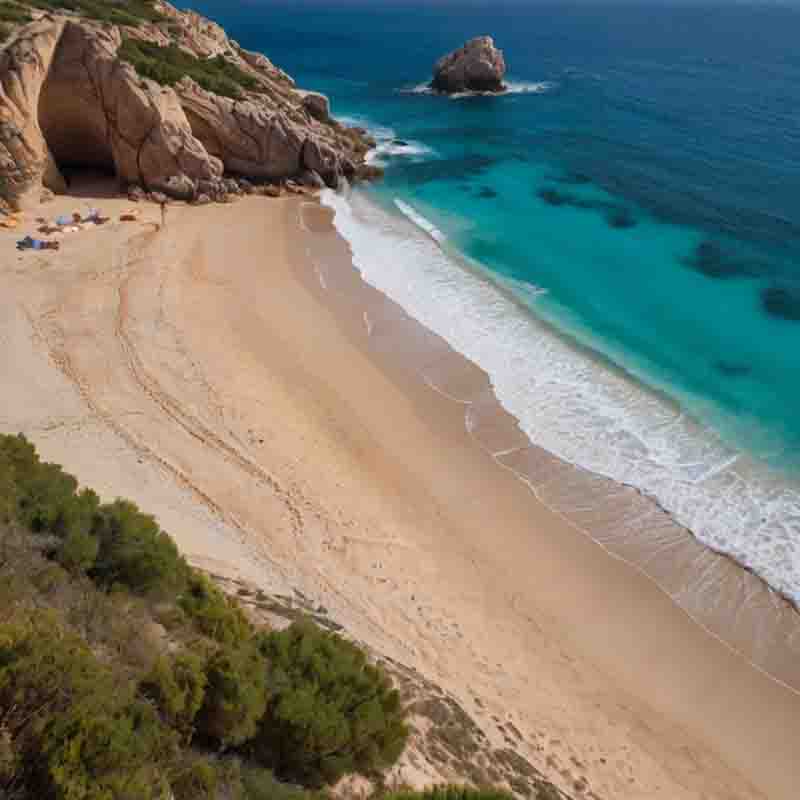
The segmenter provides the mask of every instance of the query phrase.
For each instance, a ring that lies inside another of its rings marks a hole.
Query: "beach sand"
[[[47,459],[57,461],[106,498],[126,496],[157,517],[195,565],[256,583],[269,592],[299,590],[361,641],[448,689],[489,732],[510,721],[525,737],[520,750],[551,779],[576,797],[681,799],[687,798],[795,800],[799,776],[800,696],[764,675],[696,624],[653,582],[591,541],[487,453],[524,445],[515,425],[494,407],[486,375],[409,320],[398,307],[358,281],[344,242],[332,232],[330,212],[305,200],[250,198],[228,206],[170,207],[166,230],[157,230],[158,207],[143,204],[140,223],[115,223],[67,235],[58,253],[15,253],[13,232],[0,231],[0,380],[3,386],[0,430],[27,433]],[[60,198],[25,217],[24,234],[39,212],[50,217],[84,204],[98,205],[116,217],[129,203],[91,195],[84,199]],[[486,397],[480,438],[468,432],[456,396]],[[422,354],[438,379],[434,392],[408,368]]]

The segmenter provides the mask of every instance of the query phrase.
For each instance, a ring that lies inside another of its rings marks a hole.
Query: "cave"
[[[87,71],[82,62],[65,56],[68,51],[63,40],[59,44],[40,92],[38,107],[38,121],[43,136],[55,163],[43,176],[43,185],[56,192],[63,192],[66,186],[83,174],[113,179],[117,177],[106,118],[101,101],[101,94],[89,79]]]

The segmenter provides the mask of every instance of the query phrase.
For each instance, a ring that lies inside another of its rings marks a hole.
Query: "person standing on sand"
[[[166,199],[162,199],[159,204],[161,212],[161,229],[164,229],[166,220]]]

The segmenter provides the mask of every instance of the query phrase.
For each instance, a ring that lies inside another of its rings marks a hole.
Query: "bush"
[[[178,776],[172,783],[172,789],[175,800],[214,800],[217,796],[217,790],[219,782],[219,778],[214,764],[206,758],[197,758],[182,766]]]
[[[86,532],[79,530],[74,530],[69,533],[56,551],[55,558],[64,568],[73,573],[87,572],[95,563],[99,548],[99,543],[96,537]]]
[[[204,670],[204,661],[198,656],[188,651],[180,653],[172,658],[164,657],[158,659],[150,674],[141,682],[140,689],[144,695],[155,702],[167,724],[186,735],[190,735],[195,718],[203,704],[207,680]]]
[[[16,778],[22,777],[32,796],[84,800],[107,800],[114,797],[148,800],[163,796],[158,787],[166,787],[163,766],[174,754],[175,736],[161,725],[152,707],[132,699],[132,685],[119,679],[108,666],[101,664],[80,639],[63,631],[53,614],[38,613],[16,625],[0,626],[0,708],[4,710],[4,725],[13,742]]]
[[[118,57],[132,65],[142,77],[149,78],[163,85],[173,86],[187,75],[208,91],[235,99],[241,97],[243,89],[257,92],[260,87],[258,80],[243,71],[220,55],[206,60],[199,59],[189,54],[172,44],[165,47],[132,39],[125,39],[118,52]]]
[[[32,19],[26,8],[15,3],[9,2],[0,2],[0,22],[9,23],[14,25],[27,23]]]
[[[10,458],[3,447],[6,437],[0,437],[0,524],[7,523],[16,520],[18,500],[14,469]]]
[[[216,741],[226,747],[243,743],[255,735],[259,721],[264,713],[266,705],[266,679],[263,661],[253,645],[249,643],[235,649],[219,649],[209,660],[206,673],[207,683],[204,704],[197,717],[197,729],[199,733]]]
[[[244,613],[235,601],[227,597],[205,576],[199,573],[193,573],[188,580],[186,589],[179,601],[179,607],[194,623],[199,630],[224,645],[236,645],[242,643],[252,635],[252,628]]]
[[[308,791],[294,785],[283,783],[277,780],[270,770],[254,768],[245,768],[241,776],[242,800],[311,800],[321,796]]]
[[[95,698],[53,718],[45,728],[41,751],[48,778],[44,783],[51,791],[53,796],[70,800],[107,800],[115,798],[130,800],[162,800],[167,797],[169,788],[164,767],[176,752],[176,738],[160,722],[153,708],[142,702],[102,704]]]
[[[407,736],[399,696],[382,670],[367,663],[364,652],[353,644],[306,621],[291,625],[289,629],[260,636],[260,649],[268,664],[269,702],[254,745],[254,754],[267,766],[274,768],[279,776],[313,786],[334,782],[347,772],[371,774],[394,763],[402,752]]]
[[[78,485],[74,477],[64,472],[60,466],[40,461],[32,444],[23,436],[0,436],[0,487],[2,512],[8,515],[9,510],[19,522],[35,533],[49,533],[64,538],[74,531],[88,533],[91,529],[99,504],[99,497],[90,490],[77,491]]]
[[[157,22],[167,18],[155,9],[152,0],[121,0],[115,3],[110,3],[105,0],[27,0],[33,6],[47,10],[68,10],[99,21],[123,25],[137,26],[146,21]]]
[[[394,762],[407,737],[399,698],[382,671],[367,664],[364,653],[355,646],[306,622],[281,633],[256,634],[237,601],[224,595],[207,577],[191,569],[153,519],[125,500],[101,506],[95,493],[79,489],[77,481],[56,465],[42,462],[24,437],[0,437],[0,798],[36,797],[45,800],[156,800],[172,790],[177,798],[227,796],[253,800],[315,800],[315,795],[279,782],[272,773],[229,756],[204,761],[194,748],[236,748],[283,777],[317,787],[355,769],[368,774]],[[185,649],[170,654],[178,641]]]
[[[111,504],[100,507],[92,533],[99,539],[99,550],[96,562],[89,575],[106,588],[120,583],[136,594],[148,594],[155,593],[171,596],[180,591],[185,584],[190,570],[171,538],[162,532],[154,518],[139,511],[135,504],[121,499]]]
[[[14,624],[0,626],[0,707],[13,710],[13,717],[3,720],[13,730],[16,716],[24,721],[30,713],[37,711],[56,713],[95,691],[102,691],[106,675],[85,644],[75,636],[64,635],[54,614],[39,612]]]

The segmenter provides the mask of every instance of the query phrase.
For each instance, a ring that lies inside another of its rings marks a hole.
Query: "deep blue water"
[[[398,198],[439,228],[453,247],[517,288],[536,316],[669,398],[675,406],[723,439],[689,445],[656,432],[665,425],[663,413],[648,427],[640,407],[652,404],[616,387],[592,398],[591,374],[560,360],[550,366],[569,375],[570,392],[554,394],[575,419],[597,416],[573,446],[601,440],[617,453],[603,471],[652,492],[696,532],[721,514],[714,492],[750,496],[753,502],[728,507],[734,545],[725,545],[726,531],[707,531],[704,539],[735,554],[791,593],[800,593],[800,496],[794,474],[800,464],[800,66],[800,6],[671,4],[420,3],[260,2],[200,0],[191,6],[219,21],[244,47],[262,51],[303,85],[329,94],[335,113],[379,130],[386,181],[368,191],[385,210],[397,214]],[[468,38],[488,32],[505,52],[512,86],[529,89],[504,96],[449,99],[408,91],[428,80],[433,61]],[[785,484],[738,473],[710,486],[742,449],[784,471]],[[548,293],[532,299],[525,286],[544,288]],[[637,481],[638,458],[651,477]],[[692,435],[681,422],[678,440]],[[547,416],[547,431],[560,426]]]

